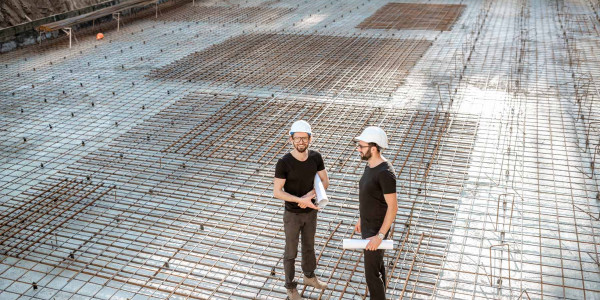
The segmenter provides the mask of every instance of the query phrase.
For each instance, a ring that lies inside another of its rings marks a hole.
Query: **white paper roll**
[[[343,249],[365,249],[369,241],[370,240],[364,239],[343,239]],[[393,248],[393,240],[383,240],[379,247],[378,246],[378,250],[392,250]]]
[[[321,208],[325,207],[328,203],[329,202],[326,194],[325,189],[320,178],[318,174],[315,175],[314,183],[314,187],[316,194],[317,206]]]

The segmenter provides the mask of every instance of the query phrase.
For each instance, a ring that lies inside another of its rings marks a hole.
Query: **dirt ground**
[[[72,10],[104,2],[107,0],[2,0],[0,3],[0,28],[5,28],[56,14],[63,13]]]

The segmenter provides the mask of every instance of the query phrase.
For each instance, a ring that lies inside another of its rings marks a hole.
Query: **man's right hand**
[[[360,216],[358,220],[358,221],[355,226],[355,232],[357,233],[361,233],[361,225]]]
[[[308,193],[300,198],[298,202],[298,206],[303,209],[308,207],[313,209],[318,210],[319,208],[312,203],[312,200],[315,196],[315,191],[313,190]]]

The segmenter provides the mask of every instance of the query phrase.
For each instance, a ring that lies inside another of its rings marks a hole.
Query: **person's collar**
[[[374,168],[378,166],[384,162],[387,161],[381,156],[377,156],[379,157],[373,157],[367,161],[368,164],[370,168]]]
[[[302,153],[300,153],[295,149],[290,152],[293,157],[297,160],[303,162],[307,160],[309,155],[309,151],[311,151],[308,149]]]

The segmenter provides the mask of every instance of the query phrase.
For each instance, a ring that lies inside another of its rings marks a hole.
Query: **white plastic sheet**
[[[365,249],[369,241],[370,240],[364,239],[343,239],[343,249]],[[379,247],[378,246],[378,250],[392,250],[393,248],[393,240],[383,240]]]

